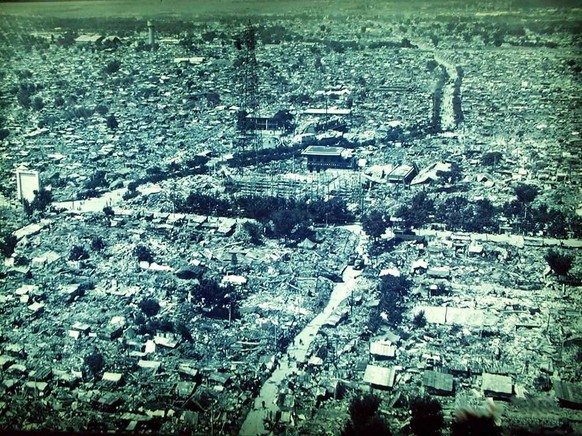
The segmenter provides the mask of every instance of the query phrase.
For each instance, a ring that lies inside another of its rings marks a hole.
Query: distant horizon
[[[33,0],[0,0],[0,15],[43,18],[76,19],[132,19],[195,20],[245,18],[252,17],[306,17],[315,18],[322,17],[346,19],[344,18],[367,17],[377,19],[396,16],[472,15],[476,13],[496,14],[505,15],[521,9],[534,11],[539,8],[545,9],[552,8],[568,14],[570,19],[579,20],[580,7],[578,0],[492,0],[485,3],[477,2],[468,3],[464,0],[269,0]]]

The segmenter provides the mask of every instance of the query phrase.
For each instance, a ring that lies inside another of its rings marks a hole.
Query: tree
[[[391,275],[387,275],[382,277],[379,287],[380,295],[380,310],[385,312],[388,316],[388,324],[394,327],[398,326],[402,320],[402,316],[405,310],[404,297],[409,294],[411,283],[407,277],[403,276],[396,277]]]
[[[139,245],[135,247],[134,252],[140,262],[144,261],[150,263],[154,261],[151,251],[146,247],[142,245]]]
[[[545,254],[544,258],[550,267],[557,275],[562,276],[566,276],[572,268],[573,264],[574,257],[571,255],[563,253],[553,249],[551,249]]]
[[[106,118],[107,126],[110,130],[114,130],[118,128],[118,123],[114,115],[112,114]]]
[[[105,68],[105,72],[109,74],[112,74],[116,72],[120,69],[121,63],[119,60],[115,59],[114,59],[107,64]]]
[[[441,404],[438,400],[427,397],[419,397],[412,400],[411,405],[411,409],[412,417],[410,423],[411,429],[414,434],[418,436],[436,436],[441,434],[441,430],[444,424]]]
[[[495,419],[491,414],[483,415],[470,411],[457,411],[457,419],[452,423],[451,434],[453,436],[501,436],[501,429],[495,423]]]
[[[104,116],[108,113],[109,109],[106,105],[102,104],[97,104],[94,110],[101,115]]]
[[[381,400],[376,396],[372,394],[367,394],[362,397],[356,397],[352,399],[349,408],[350,419],[341,435],[348,436],[368,435],[387,436],[392,434],[386,422],[378,415],[378,411]]]
[[[43,100],[40,96],[35,96],[32,102],[32,106],[36,111],[40,111],[45,106]]]
[[[39,191],[34,191],[34,196],[33,201],[29,203],[25,198],[23,202],[24,209],[27,215],[31,215],[35,211],[43,212],[52,202],[52,191],[43,188]]]
[[[94,377],[104,368],[105,364],[105,360],[102,354],[99,351],[95,351],[88,355],[84,359],[84,363],[88,370]]]
[[[477,200],[474,204],[474,213],[470,223],[469,223],[466,230],[477,232],[491,232],[496,228],[497,224],[496,219],[498,212],[498,208],[494,206],[489,199],[485,199],[481,200]]]
[[[520,183],[514,187],[514,192],[519,202],[526,204],[532,203],[538,194],[538,190],[537,186]]]
[[[91,240],[91,248],[95,251],[102,251],[105,246],[105,244],[102,238],[98,236],[94,236]]]
[[[473,207],[465,197],[459,196],[454,196],[452,197],[448,197],[439,207],[437,217],[438,221],[445,223],[448,229],[454,231],[465,230],[473,218]]]
[[[256,223],[250,222],[245,222],[242,226],[243,230],[248,234],[251,243],[255,245],[262,245],[261,235],[262,231],[262,226]]]
[[[31,104],[31,100],[29,91],[26,89],[21,87],[18,92],[17,95],[17,99],[19,104],[24,108],[29,108]]]
[[[157,315],[160,309],[160,305],[159,305],[158,301],[151,297],[147,297],[139,302],[138,306],[146,316],[151,317]]]
[[[422,327],[426,326],[427,322],[425,312],[424,310],[420,310],[413,318],[413,325],[418,328],[422,328]]]
[[[376,210],[372,210],[366,215],[362,219],[362,228],[366,234],[375,240],[375,241],[379,239],[381,235],[385,232],[388,226],[388,222],[384,216],[380,211]]]
[[[60,107],[64,105],[65,103],[65,101],[62,95],[59,95],[55,97],[54,102],[54,106],[56,107]]]
[[[409,204],[404,204],[400,206],[396,212],[396,216],[402,219],[405,226],[409,228],[412,227],[419,228],[428,222],[430,216],[435,212],[434,201],[428,197],[427,192],[421,191],[414,196]]]
[[[78,245],[75,245],[71,250],[69,256],[69,260],[74,261],[84,260],[89,258],[89,254],[86,249],[82,246]]]

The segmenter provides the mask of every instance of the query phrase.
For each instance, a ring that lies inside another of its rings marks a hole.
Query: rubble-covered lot
[[[265,430],[278,434],[339,434],[357,426],[352,409],[362,395],[372,393],[380,400],[377,419],[398,434],[420,434],[416,401],[426,395],[438,400],[444,421],[440,433],[466,434],[454,427],[475,414],[485,415],[499,431],[581,432],[580,246],[581,222],[579,10],[519,4],[468,6],[444,0],[441,5],[412,1],[406,8],[350,2],[328,11],[310,3],[306,11],[285,1],[289,14],[264,1],[260,12],[239,11],[233,4],[218,12],[202,1],[194,13],[180,0],[144,5],[153,16],[125,12],[102,19],[66,7],[59,17],[41,5],[34,15],[10,5],[0,11],[0,246],[5,257],[0,276],[0,428],[7,430],[115,431],[236,435],[255,408],[262,406]],[[290,124],[276,131],[240,132],[239,110],[249,104],[239,38],[248,17],[257,33],[255,115],[260,120],[288,110]],[[347,147],[353,154],[354,169],[309,172],[301,148],[314,144]],[[38,170],[45,197],[23,207],[16,199],[16,168]],[[304,344],[296,339],[326,307],[343,274],[359,270],[350,290]],[[549,245],[570,262],[564,275],[548,267]],[[293,210],[249,213],[261,197],[264,203],[295,205]],[[277,374],[275,393],[261,405],[261,389]],[[156,46],[150,47],[146,21],[153,19]],[[305,361],[294,361],[294,347],[306,347]],[[169,3],[176,7],[172,16],[162,14]],[[283,232],[285,219],[300,221]],[[97,4],[86,10],[107,15]],[[345,216],[362,223],[347,227]]]
[[[204,426],[215,418],[224,431],[236,429],[248,403],[289,339],[321,307],[332,286],[329,280],[318,276],[313,264],[320,263],[320,268],[341,269],[341,265],[325,260],[323,254],[353,248],[354,239],[350,232],[339,230],[325,231],[326,238],[312,250],[291,249],[272,241],[256,247],[243,247],[236,235],[220,234],[221,219],[196,216],[190,217],[156,214],[145,220],[144,213],[114,215],[65,213],[48,217],[41,230],[20,240],[4,281],[3,306],[3,385],[6,389],[4,422],[7,428],[46,428],[45,417],[29,409],[29,400],[36,398],[59,415],[49,424],[56,430],[84,430],[106,420],[111,429],[122,429],[131,424],[137,429],[168,432],[195,427],[202,432],[210,431]],[[194,289],[200,281],[211,278],[232,283],[231,316],[210,317]],[[137,246],[153,254],[151,262],[141,260]],[[199,415],[204,424],[201,428],[189,422],[189,415]],[[151,312],[143,301],[159,302],[159,310]],[[74,256],[82,250],[89,255]]]

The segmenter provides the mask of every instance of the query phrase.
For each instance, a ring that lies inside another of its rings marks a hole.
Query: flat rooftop
[[[309,108],[305,110],[304,109],[303,114],[314,115],[350,115],[352,111],[350,109],[328,108]]]
[[[310,156],[328,156],[330,157],[335,156],[340,157],[345,149],[341,147],[314,146],[310,146],[303,150],[301,155]]]

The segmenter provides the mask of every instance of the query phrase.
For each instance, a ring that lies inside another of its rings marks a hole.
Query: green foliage
[[[112,114],[106,118],[107,127],[111,130],[114,130],[118,128],[118,123],[114,115]]]
[[[435,210],[434,202],[425,191],[421,191],[414,196],[409,204],[402,204],[397,210],[395,215],[403,220],[405,227],[410,228],[419,228],[430,221],[430,217],[434,214]]]
[[[43,188],[39,191],[34,192],[35,195],[33,201],[29,203],[27,200],[23,200],[23,204],[26,215],[33,215],[34,211],[38,211],[42,212],[51,204],[52,200],[52,192]]]
[[[99,170],[97,170],[85,183],[84,185],[86,189],[94,189],[107,186],[107,182],[105,178],[106,174],[105,171]]]
[[[495,425],[495,421],[493,415],[482,415],[468,411],[457,411],[457,418],[453,423],[451,429],[451,436],[501,436],[501,429]]]
[[[12,255],[17,244],[17,240],[13,233],[16,230],[24,224],[24,216],[14,209],[8,207],[0,206],[0,254],[6,257],[10,257]]]
[[[543,392],[548,392],[550,391],[552,387],[552,383],[549,377],[544,375],[540,374],[533,381],[533,385],[536,391]]]
[[[481,162],[483,165],[490,166],[496,166],[501,160],[503,156],[501,152],[488,152],[483,154],[481,158]]]
[[[84,357],[84,363],[90,373],[95,376],[104,368],[105,364],[105,360],[102,354],[95,350],[94,352]]]
[[[193,291],[197,299],[202,302],[204,308],[203,313],[211,318],[228,319],[230,315],[232,320],[238,317],[238,295],[235,289],[231,285],[224,286],[212,279],[205,279],[203,278]]]
[[[88,259],[89,258],[89,254],[86,249],[82,246],[78,245],[74,245],[70,252],[68,259],[72,261],[76,261]]]
[[[262,245],[262,240],[261,238],[263,229],[262,226],[256,223],[249,222],[245,222],[242,226],[243,230],[248,234],[251,243],[255,245]]]
[[[441,430],[444,426],[444,422],[441,405],[438,400],[427,397],[423,398],[419,397],[412,400],[411,405],[411,409],[412,417],[410,423],[412,432],[417,436],[437,436],[441,434]]]
[[[160,307],[158,301],[151,297],[147,297],[139,302],[138,306],[146,316],[151,317],[155,316],[159,313]]]
[[[54,106],[57,107],[62,107],[65,103],[65,101],[62,95],[59,95],[55,97],[54,102]]]
[[[427,322],[426,316],[424,310],[420,310],[413,318],[413,325],[417,328],[421,328],[425,326],[426,326]]]
[[[31,104],[31,102],[30,93],[26,90],[22,88],[18,91],[17,96],[17,100],[20,105],[24,108],[29,108]]]
[[[467,229],[473,217],[473,209],[466,197],[458,196],[452,196],[454,197],[449,197],[442,203],[440,205],[437,210],[437,221],[444,223],[449,230],[455,231]]]
[[[546,254],[544,258],[550,267],[557,275],[564,276],[568,274],[573,265],[574,257],[569,254],[562,253],[554,249],[550,249]]]
[[[403,276],[396,277],[391,275],[382,276],[379,286],[380,294],[380,304],[379,309],[388,315],[387,323],[394,327],[398,326],[402,320],[402,316],[405,310],[404,299],[409,293],[411,285],[411,281],[407,277]]]
[[[96,236],[91,239],[91,246],[92,250],[97,251],[102,251],[105,246],[105,244],[102,238],[98,236]]]
[[[12,255],[17,244],[17,240],[16,236],[15,236],[4,229],[0,230],[0,253],[5,257],[9,257]]]
[[[349,408],[350,419],[341,435],[346,436],[371,435],[384,436],[388,436],[392,434],[388,425],[378,413],[379,407],[381,400],[376,396],[372,394],[367,394],[362,397],[355,397],[351,402]]]
[[[524,184],[520,183],[514,187],[514,191],[517,198],[520,203],[528,204],[534,201],[538,193],[538,188],[533,185]]]
[[[112,74],[118,71],[119,71],[120,67],[121,67],[121,63],[119,60],[115,59],[108,62],[108,63],[105,67],[105,72],[109,74]]]
[[[363,216],[361,221],[364,232],[374,240],[378,240],[380,237],[386,230],[389,224],[389,220],[385,217],[383,213],[378,210],[372,210],[367,214]]]
[[[380,309],[376,308],[373,308],[370,312],[368,319],[367,325],[367,329],[370,334],[375,334],[378,330],[382,324],[383,319],[382,321],[381,313]]]
[[[43,99],[39,96],[35,96],[32,102],[32,106],[36,111],[40,111],[40,110],[45,107]]]
[[[10,135],[10,131],[8,129],[4,128],[0,128],[0,141],[4,140],[5,139]]]
[[[137,245],[134,250],[134,253],[137,257],[140,262],[144,261],[150,263],[154,262],[153,256],[150,250],[146,247],[142,245]]]

